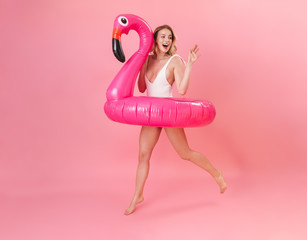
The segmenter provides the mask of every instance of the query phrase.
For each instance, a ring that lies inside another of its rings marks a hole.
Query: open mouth
[[[169,45],[167,44],[162,44],[162,46],[166,49],[167,49]]]

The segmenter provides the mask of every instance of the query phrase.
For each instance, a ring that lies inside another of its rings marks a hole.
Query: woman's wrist
[[[192,68],[193,63],[188,61],[186,65],[186,68],[189,68],[187,67]]]

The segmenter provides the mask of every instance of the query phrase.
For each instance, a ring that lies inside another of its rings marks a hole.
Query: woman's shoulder
[[[181,56],[177,54],[175,54],[170,58],[172,58],[171,63],[173,63],[175,67],[176,66],[180,66],[180,67],[186,64],[185,63],[185,62]]]

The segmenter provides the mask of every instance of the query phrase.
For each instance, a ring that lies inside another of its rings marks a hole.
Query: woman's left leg
[[[220,188],[220,192],[222,193],[226,191],[227,186],[220,170],[216,169],[206,157],[202,154],[191,149],[190,148],[188,144],[186,136],[183,128],[164,128],[167,135],[172,145],[181,158],[185,160],[188,160],[205,170],[215,179]]]

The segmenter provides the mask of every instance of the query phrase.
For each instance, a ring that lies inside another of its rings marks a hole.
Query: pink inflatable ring
[[[138,50],[124,65],[114,79],[107,90],[107,101],[104,106],[104,110],[107,116],[114,121],[129,124],[147,126],[172,127],[192,127],[208,125],[213,121],[216,113],[213,104],[205,100],[194,100],[183,98],[169,98],[147,97],[137,97],[133,96],[133,92],[137,76],[147,57],[152,47],[153,41],[153,34],[149,25],[141,18],[137,16],[129,14],[124,14],[118,16],[115,20],[113,34],[113,53],[120,62],[125,62],[125,57],[121,45],[121,34],[128,34],[131,29],[136,31],[139,35],[140,39],[140,46]]]

